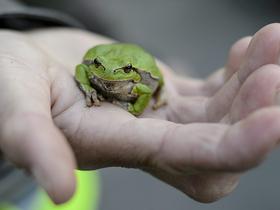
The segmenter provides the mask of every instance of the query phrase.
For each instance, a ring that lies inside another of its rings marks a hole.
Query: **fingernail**
[[[280,107],[280,90],[277,90],[275,96],[274,101],[275,99],[274,103],[275,101],[275,105],[279,105]]]

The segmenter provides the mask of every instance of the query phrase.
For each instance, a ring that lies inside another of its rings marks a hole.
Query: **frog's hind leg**
[[[86,97],[86,105],[89,107],[93,106],[91,105],[100,106],[100,102],[98,98],[98,95],[95,89],[92,87],[88,78],[87,72],[88,68],[85,64],[79,64],[76,68],[75,74],[75,78],[79,86],[79,87],[84,93]]]
[[[134,115],[138,116],[139,115],[143,112],[148,105],[150,100],[152,96],[152,90],[147,85],[138,83],[140,84],[135,85],[131,93],[134,94],[138,95],[138,97],[134,104],[129,103],[128,110],[128,111]]]
[[[154,94],[155,101],[152,107],[155,111],[156,110],[163,106],[167,104],[167,99],[166,90],[165,92],[164,87],[159,87],[161,88],[158,88]]]

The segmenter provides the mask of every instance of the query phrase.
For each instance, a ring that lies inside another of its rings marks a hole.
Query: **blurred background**
[[[52,8],[66,12],[83,22],[89,30],[109,36],[120,41],[138,43],[169,65],[176,71],[192,76],[204,78],[216,69],[224,65],[230,46],[241,37],[253,34],[263,26],[273,22],[280,22],[280,2],[276,0],[215,0],[209,1],[199,0],[72,0],[25,0],[27,4]],[[268,157],[264,164],[243,176],[240,184],[235,192],[222,200],[212,204],[202,204],[195,202],[176,190],[140,171],[131,169],[110,168],[101,170],[102,178],[102,196],[100,210],[107,210],[201,210],[246,210],[250,209],[259,210],[278,210],[280,206],[280,169],[279,165],[280,157],[280,151],[278,150]]]

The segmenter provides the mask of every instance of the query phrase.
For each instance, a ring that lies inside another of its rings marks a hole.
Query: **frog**
[[[75,73],[75,79],[79,87],[85,95],[86,105],[89,107],[96,106],[100,106],[102,101],[107,101],[117,105],[134,115],[137,116],[141,115],[150,103],[151,99],[155,99],[152,108],[156,110],[166,104],[167,102],[164,92],[164,81],[163,76],[158,66],[154,57],[140,46],[136,44],[126,43],[111,43],[109,44],[100,44],[92,47],[86,52],[81,63],[76,66]]]

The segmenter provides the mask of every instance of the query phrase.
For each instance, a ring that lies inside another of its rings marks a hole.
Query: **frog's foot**
[[[104,96],[98,93],[97,94],[97,98],[101,101],[105,101],[105,98],[103,97]]]
[[[77,65],[75,73],[75,79],[79,87],[84,93],[86,97],[86,105],[89,107],[94,106],[92,105],[99,106],[100,106],[100,102],[96,91],[92,86],[91,88],[91,84],[88,78],[87,72],[89,67],[83,64],[78,64],[80,65]]]
[[[162,87],[156,91],[154,97],[155,97],[155,101],[152,107],[154,111],[155,110],[156,110],[163,106],[167,104],[167,95],[165,89],[164,91],[164,87]]]
[[[95,106],[100,106],[100,101],[97,93],[95,89],[90,86],[82,84],[79,84],[79,87],[85,95],[86,99],[86,104],[89,108],[90,107],[94,105]]]
[[[96,106],[100,106],[100,100],[98,99],[98,95],[95,89],[91,88],[93,89],[90,91],[88,91],[85,93],[86,97],[86,105],[89,107],[94,106],[92,105]]]

